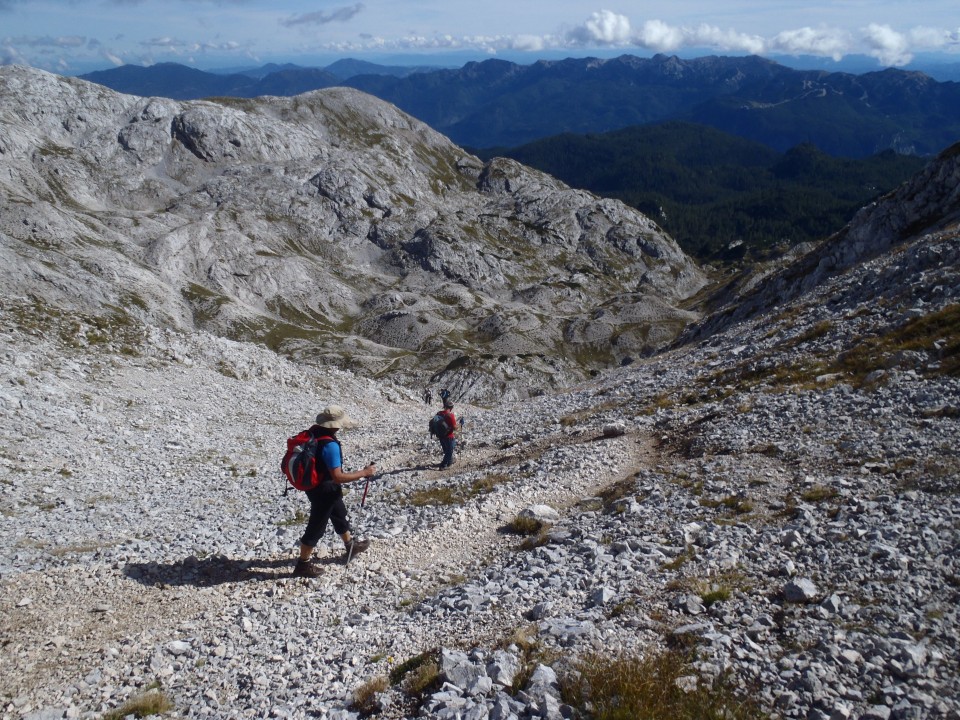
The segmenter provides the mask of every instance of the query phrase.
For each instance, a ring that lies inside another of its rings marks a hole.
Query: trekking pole
[[[371,478],[366,478],[365,486],[360,505],[361,508],[363,508],[365,503],[366,498],[368,493],[370,481]]]
[[[369,490],[370,480],[376,477],[376,475],[371,477],[366,478],[365,486],[360,505],[361,509],[363,507]],[[349,565],[353,552],[355,538],[352,538],[348,551],[345,563],[345,566]],[[371,466],[376,462],[370,462]]]

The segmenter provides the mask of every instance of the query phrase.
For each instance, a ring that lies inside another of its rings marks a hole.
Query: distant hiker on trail
[[[443,408],[431,419],[429,428],[432,435],[437,437],[443,451],[443,458],[438,468],[442,470],[449,467],[453,464],[453,456],[456,445],[455,432],[458,428],[457,420],[453,410],[454,405],[448,394],[443,401]]]
[[[432,396],[432,392],[429,387],[424,390],[424,399],[425,403],[429,405],[432,404],[433,400]]]
[[[320,481],[315,488],[305,491],[311,505],[309,520],[301,540],[300,555],[293,572],[293,577],[319,577],[319,569],[309,561],[315,547],[325,532],[328,520],[332,521],[335,530],[343,540],[347,557],[363,552],[369,545],[369,540],[360,540],[353,537],[347,515],[341,485],[358,480],[372,477],[377,470],[373,463],[358,471],[344,472],[340,442],[336,438],[337,430],[358,426],[346,414],[342,406],[332,405],[325,408],[317,415],[315,424],[307,431],[320,442],[321,447],[317,455],[317,472]]]

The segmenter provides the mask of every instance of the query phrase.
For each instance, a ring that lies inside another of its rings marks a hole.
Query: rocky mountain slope
[[[295,97],[184,103],[120,95],[99,86],[20,67],[1,68],[0,235],[5,292],[35,296],[53,305],[115,315],[181,329],[205,329],[228,337],[262,342],[285,353],[413,379],[436,375],[475,400],[516,395],[520,386],[540,390],[664,346],[694,316],[677,306],[704,286],[704,275],[651,220],[623,205],[571,189],[549,177],[504,159],[484,164],[392,106],[344,87]]]
[[[25,258],[5,248],[0,318],[0,702],[2,718],[122,717],[152,701],[163,717],[412,718],[586,718],[604,702],[633,700],[641,676],[675,704],[688,700],[733,717],[889,720],[960,717],[960,366],[960,232],[950,178],[957,177],[960,153],[948,151],[932,164],[921,182],[885,199],[797,266],[794,290],[734,318],[721,307],[686,343],[555,393],[479,405],[457,395],[457,412],[466,419],[458,461],[448,472],[433,469],[440,452],[426,434],[421,389],[329,366],[320,373],[297,358],[170,320],[181,299],[106,315],[77,296],[81,290],[105,296],[131,284],[128,267],[153,277],[147,261],[92,269],[99,250],[90,223],[110,214],[52,215],[28,246],[60,253]],[[277,466],[284,440],[335,400],[363,423],[342,436],[349,469],[376,458],[383,471],[360,508],[361,486],[346,498],[357,530],[375,542],[347,566],[330,532],[321,551],[322,577],[305,582],[288,577],[308,506],[301,495],[283,496]],[[610,700],[595,668],[616,668],[628,685]],[[2,208],[5,238],[12,236],[15,195]],[[785,287],[772,274],[752,280],[755,286]],[[49,258],[87,269],[74,277]],[[43,291],[30,294],[22,264]],[[3,134],[4,157],[15,148]]]

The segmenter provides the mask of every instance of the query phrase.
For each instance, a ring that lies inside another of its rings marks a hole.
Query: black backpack
[[[431,436],[434,436],[440,438],[447,437],[452,429],[446,415],[442,412],[438,412],[429,420],[428,428]]]

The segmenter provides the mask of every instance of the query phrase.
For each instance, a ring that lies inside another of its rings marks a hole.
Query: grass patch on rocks
[[[497,486],[510,480],[509,476],[498,474],[490,474],[474,480],[467,485],[440,485],[428,488],[422,488],[415,490],[406,496],[402,502],[415,507],[457,505],[463,504],[479,496],[493,492]]]
[[[103,715],[101,720],[121,720],[130,716],[141,718],[166,713],[172,710],[174,706],[172,701],[162,692],[155,690],[151,690],[129,700],[119,708]]]
[[[678,570],[686,563],[695,559],[696,557],[696,553],[695,549],[692,545],[688,545],[686,549],[671,560],[665,563],[661,566],[663,570],[673,571],[674,570]]]
[[[721,498],[701,498],[700,501],[701,506],[726,510],[730,515],[739,516],[748,514],[754,511],[755,507],[753,502],[750,498],[739,495],[729,495]]]
[[[279,527],[297,526],[305,524],[308,519],[308,515],[302,510],[297,510],[292,518],[288,518],[275,523]]]
[[[514,695],[523,689],[528,683],[538,665],[552,665],[560,659],[560,654],[554,649],[545,647],[538,639],[538,630],[536,625],[524,625],[513,630],[511,634],[503,639],[498,645],[514,652],[519,655],[519,669],[512,682],[511,691]]]
[[[869,385],[877,372],[896,367],[907,367],[931,376],[960,376],[960,304],[951,304],[938,311],[909,319],[900,325],[874,335],[856,338],[849,349],[836,356],[815,353],[796,358],[769,354],[748,360],[704,378],[702,384],[708,388],[731,385],[744,389],[761,385],[774,393],[789,389],[826,389],[844,380],[857,388]],[[813,326],[800,335],[779,345],[777,351],[790,350],[826,335],[833,328],[828,320]]]
[[[600,500],[605,511],[609,513],[623,509],[623,502],[629,498],[635,498],[636,482],[636,477],[628,477],[615,482],[603,488],[598,494]]]
[[[840,356],[837,363],[840,368],[851,374],[861,383],[871,372],[896,366],[898,357],[910,352],[926,353],[935,362],[927,366],[926,373],[938,376],[960,376],[960,304],[951,304],[939,311],[911,319],[902,325],[882,335],[865,338],[853,348]]]
[[[438,658],[439,650],[433,649],[416,655],[401,663],[391,671],[388,678],[391,685],[400,685],[404,692],[413,697],[421,696],[429,690],[440,685],[440,674]]]
[[[744,720],[764,718],[763,714],[752,701],[737,694],[732,684],[721,678],[712,682],[698,676],[690,664],[690,657],[678,651],[668,650],[640,657],[629,655],[615,657],[593,654],[580,658],[571,671],[563,676],[561,681],[564,700],[592,720],[624,720],[638,718],[669,718],[677,720]]]
[[[531,550],[546,544],[549,539],[549,534],[553,524],[529,516],[519,515],[503,527],[503,531],[515,535],[524,537],[519,546],[520,550]]]
[[[714,604],[728,600],[731,595],[731,588],[725,585],[712,583],[709,586],[702,589],[700,595],[701,600],[705,606],[709,608]]]
[[[533,535],[541,531],[546,526],[543,522],[533,517],[527,516],[516,516],[505,528],[506,531],[512,534],[524,536],[528,536]]]
[[[839,494],[836,489],[821,485],[816,485],[802,492],[800,497],[804,501],[810,503],[820,503],[834,498]]]
[[[378,708],[377,699],[377,695],[386,691],[390,686],[389,680],[387,676],[379,675],[365,682],[354,691],[352,701],[352,707],[362,714],[369,714],[375,712]]]

